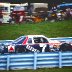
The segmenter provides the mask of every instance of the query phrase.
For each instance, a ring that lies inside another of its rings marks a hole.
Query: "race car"
[[[56,40],[52,40],[43,35],[24,35],[26,36],[21,36],[13,41],[8,44],[10,45],[4,45],[4,43],[1,47],[0,45],[0,53],[19,53],[32,52],[52,52],[55,51],[53,52],[60,51],[71,51],[72,50],[72,46],[71,45],[66,43],[62,43]],[[63,49],[66,48],[65,50]],[[62,47],[63,47],[63,48],[62,49]]]

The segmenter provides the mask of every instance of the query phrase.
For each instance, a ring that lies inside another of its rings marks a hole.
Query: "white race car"
[[[71,45],[67,43],[63,43],[57,40],[53,40],[49,38],[45,37],[47,36],[41,35],[24,35],[26,36],[21,36],[15,40],[10,43],[8,44],[10,45],[3,45],[5,46],[1,48],[0,46],[0,52],[3,53],[10,53],[15,52],[16,53],[29,52],[51,52],[64,51],[72,51],[72,46]]]

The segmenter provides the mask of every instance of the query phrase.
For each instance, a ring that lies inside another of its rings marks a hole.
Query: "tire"
[[[26,52],[26,49],[22,46],[16,46],[15,48],[15,52],[18,53],[22,53]]]
[[[72,51],[72,46],[69,44],[65,43],[61,45],[59,51]]]

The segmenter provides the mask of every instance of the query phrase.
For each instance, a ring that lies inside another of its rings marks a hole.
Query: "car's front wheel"
[[[26,49],[22,46],[16,46],[15,48],[15,52],[18,53],[22,53],[26,52]]]

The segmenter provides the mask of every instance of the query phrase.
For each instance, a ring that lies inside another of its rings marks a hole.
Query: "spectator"
[[[72,10],[71,8],[70,12],[71,20],[72,18]]]
[[[67,8],[66,11],[67,19],[70,19],[70,8]]]
[[[33,11],[33,7],[32,4],[28,10],[28,14],[31,16]]]
[[[0,25],[3,21],[3,18],[2,11],[0,11]]]

